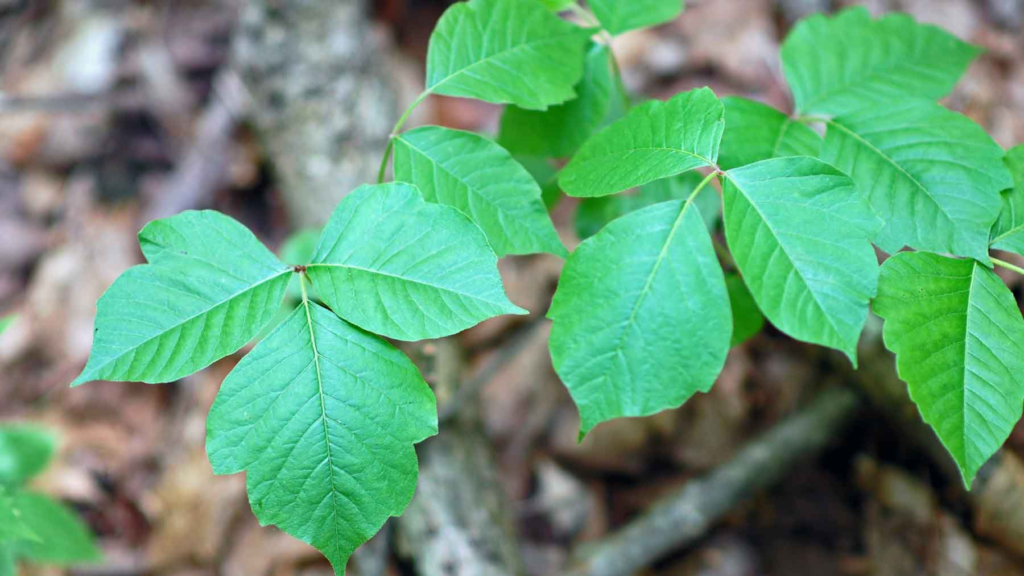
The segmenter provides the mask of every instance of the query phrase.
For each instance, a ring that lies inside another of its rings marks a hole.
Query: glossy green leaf
[[[821,137],[807,126],[792,119],[768,105],[738,97],[728,97],[721,99],[725,109],[725,130],[722,138],[718,164],[724,171],[771,158],[793,156],[818,156],[822,143]]]
[[[627,116],[605,128],[586,143],[563,170],[559,180],[564,191],[571,196],[584,197],[604,196],[703,166],[715,165],[724,126],[724,107],[709,88],[702,89],[681,93],[666,102],[651,101],[632,109]]]
[[[466,214],[482,229],[498,256],[547,252],[564,257],[568,254],[561,242],[541,198],[541,189],[531,175],[501,146],[477,134],[435,126],[425,126],[400,135],[395,140],[395,172],[397,180],[414,184],[427,200],[454,207]]]
[[[577,211],[575,221],[576,232],[580,239],[588,239],[610,222],[626,214],[653,204],[670,200],[686,200],[704,178],[698,172],[688,172],[676,176],[655,181],[640,187],[635,194],[627,193],[581,200]],[[721,213],[721,202],[717,192],[708,185],[694,198],[694,205],[699,211],[709,230],[714,229]]]
[[[63,504],[43,495],[25,491],[14,492],[13,500],[28,528],[38,537],[34,540],[21,540],[10,544],[15,559],[21,558],[40,563],[60,565],[67,565],[100,561],[103,557],[90,531],[74,512]]]
[[[170,218],[152,222],[139,233],[140,244],[149,264],[132,267],[121,275],[98,301],[92,354],[82,374],[73,382],[73,386],[94,380],[140,381],[149,383],[170,382],[197,371],[241,348],[269,322],[283,297],[291,272],[242,225],[233,219],[213,211],[189,211]]]
[[[0,484],[16,485],[26,482],[44,470],[51,460],[56,450],[56,438],[47,431],[32,425],[5,425],[0,428]]]
[[[561,158],[573,155],[578,149],[608,118],[617,88],[612,72],[610,48],[604,44],[592,44],[586,56],[583,79],[574,87],[578,97],[563,104],[552,107],[545,111],[526,110],[515,106],[506,107],[501,119],[498,143],[513,153]]]
[[[874,311],[885,320],[883,335],[886,347],[896,354],[899,376],[908,383],[910,394],[925,420],[932,426],[959,466],[966,485],[970,486],[979,468],[999,449],[1021,417],[1024,400],[1024,320],[1013,296],[997,275],[976,261],[954,259],[929,253],[899,253],[888,259],[882,267],[878,295],[873,304]]]
[[[880,223],[863,200],[851,179],[834,168],[816,159],[805,157],[791,157],[763,161],[727,172],[723,194],[725,231],[730,250],[747,286],[763,313],[777,328],[797,339],[842,350],[856,365],[856,346],[867,316],[869,300],[875,295],[878,271],[877,258],[868,239]]]
[[[682,13],[684,0],[588,0],[588,5],[601,24],[610,34],[615,35],[631,30],[653,26],[674,20]]]
[[[984,130],[968,118],[930,102],[912,102],[867,109],[829,121],[821,158],[850,175],[886,225],[872,239],[883,250],[892,254],[905,246],[930,251],[972,257],[987,263],[990,230],[1000,211],[1000,191],[1012,186],[1012,180],[1002,161],[1003,151]]]
[[[919,24],[905,14],[890,14],[875,20],[864,7],[846,9],[833,17],[818,14],[805,19],[795,26],[783,44],[781,52],[785,76],[793,92],[797,111],[803,113],[846,114],[860,109],[890,106],[910,98],[936,101],[950,93],[957,81],[981,50],[934,26]]]
[[[427,58],[426,87],[428,92],[444,95],[473,98],[499,104],[510,103],[528,109],[542,110],[575,97],[574,87],[583,75],[583,53],[589,32],[559,18],[536,0],[472,0],[454,4],[444,12],[431,35]]]
[[[582,436],[600,422],[623,416],[644,416],[681,405],[697,391],[708,392],[724,364],[733,327],[725,280],[704,221],[693,204],[678,200],[655,204],[618,218],[579,246],[566,262],[548,316],[553,320],[550,347],[554,368],[569,390],[580,411]]]
[[[350,325],[317,304],[307,301],[245,357],[225,380],[209,414],[207,426],[207,453],[217,475],[246,471],[250,506],[262,525],[272,524],[319,549],[342,575],[351,552],[375,534],[389,517],[401,514],[414,494],[418,471],[414,444],[438,432],[434,396],[411,361],[385,341]]]
[[[1004,161],[1014,180],[1014,186],[1002,193],[1002,208],[998,219],[991,232],[991,246],[996,249],[1010,251],[1024,256],[1024,145],[1020,145],[1007,152]]]
[[[0,546],[6,547],[9,542],[24,540],[38,541],[39,537],[25,522],[20,507],[16,504],[14,494],[4,485],[0,483]]]
[[[339,203],[325,228],[317,249],[308,268],[308,274],[324,302],[343,318],[367,330],[400,340],[417,340],[441,337],[459,332],[497,314],[526,314],[507,299],[496,267],[497,259],[482,231],[466,216],[454,208],[425,201],[415,186],[404,182],[359,187]]]
[[[733,330],[730,346],[736,346],[744,342],[762,330],[764,323],[764,317],[752,295],[740,275],[731,273],[725,277],[730,300],[733,320]]]

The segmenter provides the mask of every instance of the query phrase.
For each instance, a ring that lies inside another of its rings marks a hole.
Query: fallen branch
[[[822,392],[809,406],[778,424],[760,438],[748,444],[730,461],[706,475],[688,482],[679,489],[656,502],[647,512],[607,538],[581,547],[572,557],[576,565],[570,576],[619,576],[632,573],[652,563],[673,550],[691,544],[705,534],[714,523],[746,497],[783,479],[796,463],[821,450],[845,426],[861,405],[859,397],[849,389],[836,387]]]

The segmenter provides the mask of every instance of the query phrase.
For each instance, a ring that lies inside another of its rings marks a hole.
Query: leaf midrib
[[[434,289],[494,305],[500,306],[501,302],[496,302],[479,297],[470,293],[457,291],[451,288],[438,285],[427,282],[368,268],[346,264],[324,263],[315,263],[307,266],[307,269],[312,269],[320,267],[331,268],[340,268],[356,270],[373,274],[377,274],[384,276],[411,283],[429,287]]]
[[[964,361],[961,375],[963,383],[961,412],[963,420],[963,425],[961,430],[963,451],[962,458],[965,466],[968,466],[967,457],[967,444],[968,440],[967,429],[967,378],[970,342],[971,322],[971,314],[974,288],[977,280],[979,263],[974,261],[971,276],[971,282],[968,290],[967,301],[967,308],[965,321],[964,340]]]

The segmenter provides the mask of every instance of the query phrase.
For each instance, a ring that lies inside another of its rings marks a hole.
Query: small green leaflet
[[[16,485],[26,482],[44,470],[51,460],[56,450],[56,438],[47,431],[32,425],[6,425],[0,428],[0,484]]]
[[[472,98],[498,104],[510,103],[526,109],[540,110],[576,97],[573,87],[582,77],[584,47],[590,32],[560,19],[537,0],[473,0],[454,4],[445,11],[432,33],[428,47],[426,81],[427,93]]]
[[[574,87],[578,97],[563,104],[552,107],[545,111],[525,110],[515,106],[508,106],[502,116],[497,142],[512,153],[560,158],[571,156],[608,118],[612,107],[612,99],[618,90],[612,71],[610,48],[603,44],[591,44],[586,56],[583,79]]]
[[[867,317],[869,300],[875,295],[878,271],[876,255],[868,239],[881,223],[863,200],[850,178],[821,161],[806,156],[766,160],[727,172],[723,192],[725,233],[731,252],[747,286],[762,311],[775,326],[796,339],[839,349],[856,365],[856,346]]]
[[[954,259],[929,253],[899,253],[888,259],[882,267],[878,295],[873,304],[874,311],[885,320],[883,335],[886,347],[896,354],[899,376],[908,383],[910,394],[926,422],[930,424],[956,461],[969,489],[978,470],[1002,445],[1020,418],[1024,401],[1024,321],[1013,295],[994,273],[976,261]]]
[[[762,330],[764,323],[764,317],[752,295],[741,278],[738,274],[730,273],[725,278],[731,305],[733,320],[733,331],[730,346],[738,346]]]
[[[149,264],[132,267],[121,275],[99,300],[92,352],[84,370],[71,386],[94,380],[140,381],[150,383],[169,382],[195,372],[236,351],[254,337],[272,318],[283,296],[291,271],[257,240],[251,232],[235,220],[214,211],[188,211],[173,217],[149,223],[139,234],[140,244]]]
[[[1002,192],[1002,210],[998,219],[992,230],[991,237],[991,244],[992,248],[1014,252],[1024,257],[1024,145],[1020,145],[1008,151],[1004,159],[1006,167],[1011,173],[1015,183],[1013,187]]]
[[[605,128],[586,143],[562,171],[559,181],[566,194],[579,197],[593,197],[604,196],[703,166],[713,166],[717,160],[720,140],[724,129],[724,107],[709,88],[680,93],[666,102],[651,101],[632,109],[627,116]]]
[[[704,178],[698,172],[688,172],[679,175],[655,181],[640,187],[635,194],[626,193],[582,200],[577,210],[575,221],[576,233],[582,241],[595,234],[608,223],[628,213],[653,204],[670,200],[686,200]],[[716,191],[708,185],[699,192],[693,202],[707,225],[709,231],[715,227],[721,213],[721,201]]]
[[[400,135],[395,140],[395,179],[416,185],[427,200],[454,207],[470,217],[484,232],[498,256],[547,252],[564,257],[568,255],[557,234],[541,198],[541,190],[534,178],[499,145],[474,133],[435,126],[425,126]]]
[[[414,444],[438,432],[434,396],[411,361],[384,340],[353,327],[324,308],[307,300],[247,355],[225,379],[207,421],[207,453],[217,475],[246,471],[250,505],[261,524],[274,524],[291,535],[315,546],[331,561],[338,575],[344,574],[347,560],[356,548],[374,535],[388,518],[404,511],[415,490],[418,470]]]
[[[948,110],[935,103],[919,101],[881,107],[871,107],[830,121],[821,155],[822,159],[850,175],[886,225],[872,238],[880,248],[891,254],[906,246],[923,250],[971,257],[987,263],[990,230],[1001,209],[1000,191],[1012,186],[1012,179],[1002,161],[1004,152],[982,128],[965,116]]]
[[[684,0],[588,0],[588,5],[601,24],[610,34],[615,35],[631,30],[649,27],[671,21],[678,17],[683,10]]]
[[[554,321],[549,344],[554,368],[568,388],[581,414],[581,437],[601,422],[623,416],[644,416],[681,405],[697,391],[708,392],[722,368],[728,352],[732,326],[729,298],[723,274],[703,219],[692,203],[678,200],[654,204],[613,221],[593,237],[581,243],[567,261],[548,315]]]
[[[32,539],[24,539],[7,543],[15,560],[22,558],[34,562],[66,566],[79,563],[100,561],[102,556],[91,533],[73,511],[63,504],[41,494],[20,490],[13,493],[13,505],[20,513],[21,517],[28,528],[36,537]]]
[[[463,213],[448,206],[426,202],[416,187],[406,183],[363,185],[339,202],[325,229],[308,269],[308,274],[318,293],[334,312],[346,320],[369,331],[399,340],[417,340],[442,337],[458,332],[496,315],[527,313],[507,300],[496,265],[497,258],[482,231]]]
[[[35,534],[29,526],[25,523],[21,509],[15,503],[14,494],[4,485],[0,483],[0,547],[6,547],[9,542],[21,540],[39,540],[39,536]]]
[[[815,113],[840,115],[877,105],[883,107],[911,98],[935,101],[947,95],[975,57],[981,52],[979,48],[963,42],[937,27],[919,24],[905,14],[891,14],[874,21],[864,7],[846,9],[833,17],[815,15],[798,22],[783,44],[781,52],[785,76],[793,92],[797,111],[802,114]]]
[[[721,169],[727,170],[771,158],[791,156],[818,156],[822,143],[821,137],[810,128],[767,105],[739,97],[727,97],[722,99],[725,110],[725,129],[722,139],[718,162]]]

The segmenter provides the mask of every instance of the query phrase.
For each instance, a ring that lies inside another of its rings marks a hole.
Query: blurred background
[[[96,299],[121,272],[142,260],[135,235],[146,221],[194,208],[216,208],[242,221],[275,250],[294,232],[320,225],[343,194],[373,178],[396,115],[421,91],[428,36],[448,2],[435,0],[0,0],[0,316],[18,315],[0,338],[0,422],[37,421],[61,436],[60,455],[34,486],[69,503],[98,536],[106,561],[72,570],[28,566],[23,574],[285,575],[332,574],[319,553],[273,528],[260,528],[246,503],[244,475],[214,477],[204,451],[205,417],[221,382],[240,354],[174,384],[95,383],[72,390],[67,387],[88,357]],[[422,476],[417,499],[409,513],[356,555],[350,572],[362,575],[437,574],[563,574],[605,550],[644,549],[644,530],[671,535],[668,552],[641,563],[635,573],[679,576],[804,575],[1024,575],[1024,427],[1020,426],[968,494],[949,460],[907,401],[873,319],[865,336],[859,373],[835,353],[789,340],[770,327],[733,352],[714,389],[672,412],[603,424],[577,446],[578,413],[551,368],[544,317],[562,262],[542,255],[504,259],[500,267],[511,299],[532,316],[495,318],[452,339],[404,346],[438,391],[443,433],[420,447]],[[691,0],[678,22],[618,37],[613,46],[632,92],[662,98],[700,85],[765,101],[787,112],[792,108],[779,66],[778,45],[797,18],[854,3],[827,0]],[[945,103],[979,121],[1004,148],[1024,141],[1024,0],[878,0],[866,3],[875,14],[900,9],[987,49]],[[481,102],[433,96],[417,110],[411,124],[430,123],[494,134],[501,109]],[[657,503],[701,503],[714,513],[697,519],[684,515],[619,533]],[[771,473],[715,476],[751,443],[763,448]],[[566,245],[573,248],[575,200],[563,198],[551,213]],[[798,424],[818,432],[803,440],[765,434]],[[823,398],[818,393],[839,388],[857,393]],[[1020,298],[1021,277],[1004,277]]]

